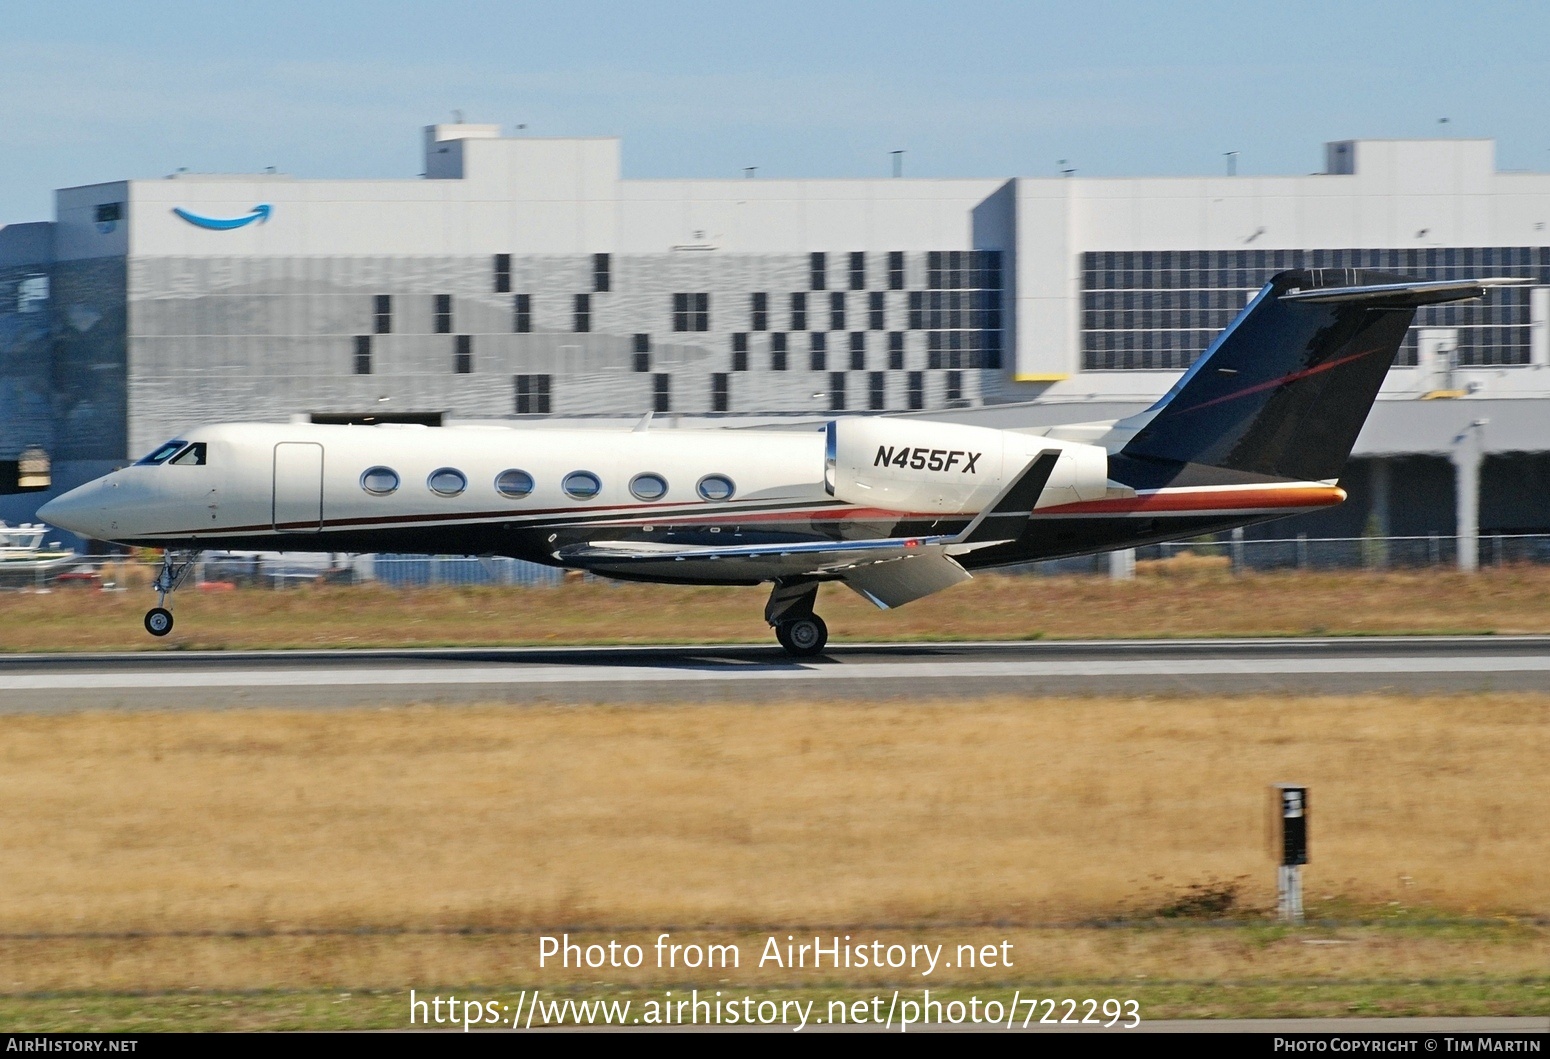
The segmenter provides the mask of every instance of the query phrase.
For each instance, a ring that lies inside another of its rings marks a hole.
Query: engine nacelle
[[[1059,452],[1059,461],[1035,507],[1102,499],[1108,491],[1108,456],[1102,447],[988,428],[894,418],[857,418],[833,421],[827,425],[825,482],[828,493],[845,502],[889,511],[953,514],[976,513],[989,504],[1016,475],[1041,453]]]

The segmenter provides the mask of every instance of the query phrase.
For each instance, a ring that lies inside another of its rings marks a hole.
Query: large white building
[[[484,419],[517,415],[747,414],[887,410],[1020,422],[1106,418],[1140,408],[1163,392],[1270,274],[1292,266],[1360,266],[1424,277],[1529,275],[1538,285],[1494,294],[1488,303],[1423,309],[1386,387],[1349,477],[1361,500],[1324,519],[1322,531],[1446,532],[1484,457],[1486,529],[1550,529],[1544,491],[1513,484],[1550,480],[1550,429],[1550,174],[1497,172],[1491,140],[1345,141],[1328,144],[1322,172],[1307,176],[1108,179],[623,180],[618,140],[503,138],[495,126],[460,124],[426,128],[424,177],[399,180],[307,180],[274,173],[133,179],[58,190],[55,220],[0,228],[0,460],[34,445],[52,454],[57,484],[71,486],[197,422],[318,416]],[[38,496],[0,501],[0,516],[27,517]]]

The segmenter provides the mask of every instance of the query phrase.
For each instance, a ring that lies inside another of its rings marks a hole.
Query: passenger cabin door
[[[322,520],[323,446],[315,443],[278,443],[274,449],[273,503],[272,516],[274,529],[279,532],[320,532]]]

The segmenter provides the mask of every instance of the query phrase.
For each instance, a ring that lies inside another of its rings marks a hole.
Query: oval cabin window
[[[644,501],[653,501],[662,498],[668,490],[668,484],[662,476],[654,473],[644,473],[636,476],[631,480],[629,488],[633,496]]]
[[[735,486],[731,479],[723,475],[716,474],[706,476],[700,480],[697,486],[697,492],[704,499],[708,501],[724,501],[729,499],[735,494]]]
[[[400,479],[398,474],[390,468],[382,466],[371,467],[363,473],[360,480],[361,488],[370,495],[379,496],[386,496],[397,490],[400,484]]]
[[[567,475],[562,482],[562,487],[565,493],[573,498],[580,500],[587,500],[596,496],[601,490],[601,483],[599,477],[591,472],[585,471],[574,471]]]
[[[427,481],[428,486],[434,493],[446,497],[452,497],[460,494],[467,488],[467,479],[463,473],[453,468],[442,468],[432,472]]]
[[[527,472],[516,469],[508,469],[500,474],[495,481],[495,487],[500,494],[506,497],[516,499],[524,498],[532,493],[535,487],[534,478]]]

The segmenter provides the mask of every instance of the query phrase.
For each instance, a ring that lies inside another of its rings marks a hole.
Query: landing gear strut
[[[169,598],[193,569],[199,553],[195,551],[180,552],[169,549],[164,552],[162,567],[152,586],[158,592],[157,606],[146,612],[143,625],[151,635],[159,637],[167,635],[173,628],[174,620],[170,609],[167,605]]]
[[[812,657],[821,653],[826,645],[828,633],[826,625],[813,611],[818,587],[817,582],[809,581],[786,582],[776,581],[765,611],[765,619],[775,629],[777,640],[790,655],[800,658]]]

